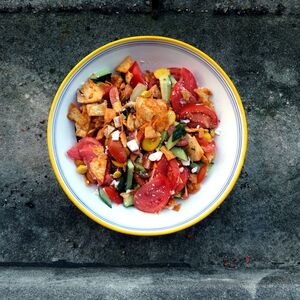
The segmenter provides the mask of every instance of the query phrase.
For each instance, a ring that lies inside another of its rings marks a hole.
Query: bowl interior
[[[244,136],[244,130],[241,117],[241,109],[237,103],[236,97],[228,83],[212,63],[198,53],[181,45],[165,41],[147,39],[123,42],[112,46],[92,56],[75,70],[61,91],[54,109],[51,125],[51,133],[53,156],[60,182],[71,194],[77,206],[85,208],[94,219],[111,228],[135,234],[160,233],[178,228],[192,223],[212,210],[220,201],[230,186],[235,177],[242,159],[242,147]],[[68,111],[69,104],[76,101],[76,91],[92,73],[97,71],[104,67],[112,70],[126,55],[130,55],[139,62],[143,70],[154,70],[161,67],[185,67],[191,70],[195,76],[199,86],[205,86],[211,89],[213,93],[213,100],[220,122],[218,130],[221,134],[216,138],[217,152],[214,164],[202,185],[201,190],[195,194],[191,195],[188,200],[182,201],[181,211],[164,210],[158,214],[146,214],[134,208],[125,208],[121,205],[114,205],[111,210],[98,198],[96,186],[86,186],[81,175],[77,174],[73,161],[66,156],[66,152],[76,141],[73,122],[69,121],[66,116]]]

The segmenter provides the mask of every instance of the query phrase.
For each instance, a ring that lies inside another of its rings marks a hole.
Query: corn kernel
[[[169,76],[170,74],[170,73],[169,69],[164,68],[160,68],[158,69],[154,72],[154,76],[158,79],[163,76]]]
[[[117,179],[121,177],[122,173],[118,170],[117,170],[113,173],[112,177],[115,179]]]
[[[148,98],[152,97],[151,96],[151,92],[149,91],[144,91],[143,93],[142,91],[141,97]]]
[[[208,133],[204,133],[203,138],[207,140],[207,141],[211,141],[212,139],[211,135]]]
[[[169,125],[173,125],[176,120],[176,115],[174,111],[170,110],[169,110],[167,115],[168,117]]]
[[[77,170],[78,173],[82,175],[86,173],[88,169],[86,165],[79,165],[76,170]]]

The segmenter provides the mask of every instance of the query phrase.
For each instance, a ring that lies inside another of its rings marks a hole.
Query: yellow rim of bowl
[[[61,84],[54,98],[50,111],[48,119],[47,138],[48,148],[51,164],[57,179],[62,188],[71,201],[85,214],[91,219],[109,229],[125,234],[145,236],[150,236],[170,234],[187,228],[197,223],[205,218],[221,205],[233,188],[240,174],[245,159],[247,147],[248,137],[246,117],[245,114],[241,99],[234,85],[227,74],[225,72],[212,58],[195,47],[181,41],[171,38],[156,36],[135,36],[133,37],[124,38],[107,44],[95,50],[82,59],[67,75]],[[169,42],[185,47],[195,52],[204,58],[212,64],[224,78],[232,90],[237,101],[241,115],[243,138],[241,157],[237,169],[233,178],[220,199],[208,210],[203,214],[191,221],[180,226],[165,230],[144,232],[131,230],[127,230],[121,227],[115,226],[108,223],[95,216],[77,201],[70,192],[60,176],[58,169],[55,163],[52,141],[52,126],[54,111],[61,93],[67,82],[76,71],[80,67],[87,61],[100,52],[112,46],[124,43],[130,41],[139,41],[141,40],[153,40]]]

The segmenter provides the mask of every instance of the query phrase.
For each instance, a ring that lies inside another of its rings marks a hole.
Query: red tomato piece
[[[149,89],[155,85],[159,86],[159,82],[158,79],[157,79],[153,76],[148,83],[148,89]]]
[[[79,152],[82,160],[87,164],[91,162],[97,156],[94,152],[93,149],[94,145],[92,144],[87,144],[85,145],[79,149]]]
[[[101,145],[101,143],[97,140],[94,138],[90,137],[86,137],[84,138],[83,138],[77,143],[68,150],[67,153],[70,158],[74,160],[83,160],[83,158],[80,153],[80,150],[87,145]]]
[[[181,79],[180,79],[183,83],[183,85],[187,90],[193,94],[194,94],[194,89],[198,88],[197,87],[196,79],[195,78],[191,71],[185,68],[182,68],[181,71]]]
[[[199,144],[205,153],[206,154],[213,154],[214,156],[216,149],[215,141],[210,142],[203,138],[197,138],[197,139],[199,143]]]
[[[134,87],[139,83],[146,84],[146,81],[138,63],[136,62],[131,66],[130,71],[133,75],[133,77],[130,82],[131,86]]]
[[[125,149],[120,141],[113,141],[111,137],[110,138],[108,142],[108,150],[111,156],[117,161],[121,163],[125,163],[127,160],[127,154],[126,149]]]
[[[112,186],[107,186],[103,188],[103,189],[111,201],[117,204],[121,204],[123,203],[123,199],[119,194],[116,189]]]
[[[164,154],[157,164],[157,167],[153,171],[152,177],[160,176],[161,175],[167,177],[168,175],[168,162]]]
[[[176,188],[178,184],[180,176],[180,172],[178,163],[176,159],[173,159],[169,161],[168,160],[167,176],[171,190],[174,191]]]
[[[181,77],[181,68],[173,67],[169,68],[168,68],[171,74],[175,79],[177,81],[179,81]]]
[[[187,105],[187,101],[183,99],[182,92],[185,88],[182,81],[178,81],[174,86],[172,90],[170,100],[172,107],[176,114],[180,114],[180,113],[185,106]],[[188,103],[196,103],[198,102],[196,98],[192,93],[188,101]]]
[[[204,179],[206,175],[207,170],[207,166],[205,163],[200,169],[197,175],[197,183],[201,183]]]
[[[182,100],[182,96],[181,92],[182,88],[181,82],[177,82],[174,86],[171,93],[170,101],[173,109],[177,114],[180,113],[181,109],[184,105],[183,101],[180,100]]]
[[[109,85],[110,86],[105,87],[104,92],[103,99],[109,100],[109,95],[110,91],[113,86]]]
[[[114,86],[110,88],[109,93],[109,98],[112,105],[113,105],[115,102],[120,101],[119,95],[119,91],[118,91],[117,87]]]
[[[219,120],[214,110],[209,107],[205,105],[199,104],[190,103],[185,105],[182,109],[180,113],[180,117],[190,119],[191,122],[187,125],[190,127],[196,127],[198,124],[200,127],[207,128],[216,128],[218,125]]]
[[[134,206],[138,209],[144,212],[151,213],[157,213],[161,211],[167,204],[169,200],[171,193],[169,182],[164,176],[160,175],[155,177],[145,184],[135,193],[134,200]]]
[[[80,160],[82,159],[80,155],[79,150],[78,143],[77,143],[71,147],[67,152],[67,154],[71,159],[76,160]]]
[[[180,173],[180,179],[175,190],[175,194],[179,193],[185,186],[188,180],[190,173],[189,169],[186,167],[185,166],[183,172]]]

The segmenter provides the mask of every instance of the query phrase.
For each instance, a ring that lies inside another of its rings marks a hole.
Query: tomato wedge
[[[176,114],[180,114],[181,110],[187,105],[187,101],[183,99],[182,91],[185,89],[184,84],[182,81],[178,81],[174,86],[172,90],[170,100],[172,107]],[[188,103],[198,103],[198,101],[195,96],[191,94],[190,99],[189,97]]]
[[[113,141],[111,137],[110,136],[108,143],[108,150],[110,154],[117,162],[124,163],[127,161],[127,154],[126,150],[120,141]]]
[[[178,163],[176,159],[173,159],[169,161],[168,160],[167,176],[171,190],[172,191],[174,191],[176,188],[178,184],[180,177],[180,172]]]
[[[171,194],[171,190],[169,185],[169,181],[163,175],[158,175],[145,184],[139,189],[137,191],[134,197],[134,206],[138,209],[144,212],[151,213],[158,213],[167,205],[169,198]]]
[[[108,100],[109,100],[109,95],[110,91],[113,86],[109,85],[110,86],[106,86],[104,89],[104,92],[103,99]]]
[[[83,138],[77,143],[70,148],[67,152],[67,154],[71,159],[76,160],[83,160],[84,158],[79,151],[83,148],[88,145],[101,145],[101,143],[97,140],[94,138],[90,137],[86,137],[84,138]],[[89,146],[88,148],[91,150],[91,149]]]
[[[171,74],[175,79],[177,81],[179,81],[181,76],[181,68],[173,67],[169,68],[168,68]]]
[[[187,90],[193,94],[194,94],[194,89],[198,88],[197,87],[196,79],[195,78],[191,71],[185,68],[182,68],[181,71],[181,79],[180,79],[183,83],[183,85]]]
[[[180,173],[180,179],[175,190],[175,194],[179,193],[185,186],[188,180],[190,173],[189,169],[186,167],[185,166],[183,172]]]
[[[111,201],[117,204],[121,204],[123,203],[123,199],[119,194],[116,189],[112,186],[107,186],[103,188],[103,189]]]
[[[134,87],[139,83],[146,84],[146,80],[145,79],[138,63],[136,62],[131,66],[130,71],[133,75],[133,77],[130,82],[131,86]]]
[[[162,176],[167,177],[168,175],[168,162],[164,154],[157,164],[157,167],[153,171],[152,177],[154,178],[154,177],[162,175]]]
[[[216,128],[218,125],[219,120],[214,110],[207,106],[206,105],[190,103],[190,104],[185,105],[182,109],[180,115],[181,118],[189,119],[191,122],[187,125],[190,127],[196,127],[198,124],[200,127],[207,128]]]
[[[205,163],[200,169],[197,175],[197,183],[201,183],[204,179],[206,175],[207,170],[207,166]]]
[[[216,150],[216,146],[215,141],[212,141],[210,142],[203,138],[197,138],[197,140],[199,143],[199,144],[205,153],[206,154],[210,154],[214,155]]]

